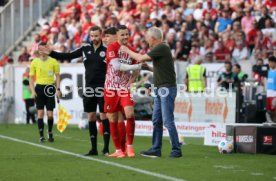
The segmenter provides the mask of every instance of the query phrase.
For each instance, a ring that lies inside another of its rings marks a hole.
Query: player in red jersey
[[[110,157],[116,157],[120,158],[125,157],[120,141],[123,134],[120,134],[120,129],[118,126],[118,115],[120,111],[124,111],[127,120],[126,127],[127,142],[126,153],[128,157],[135,157],[135,155],[132,144],[133,144],[134,132],[135,127],[134,110],[134,105],[129,88],[130,84],[134,82],[139,73],[138,71],[134,71],[132,75],[129,71],[130,69],[135,70],[141,70],[141,65],[136,63],[136,61],[130,58],[127,53],[123,53],[119,50],[122,45],[127,45],[128,43],[129,33],[127,27],[123,25],[119,25],[117,35],[118,41],[115,42],[108,45],[106,53],[106,58],[107,68],[105,86],[105,91],[104,95],[105,105],[104,107],[110,122],[110,129],[113,142],[116,150],[115,153],[111,154]],[[129,48],[133,50],[132,46],[127,48]]]
[[[122,151],[125,152],[126,144],[126,129],[124,119],[123,113],[120,111],[118,114],[118,125],[117,123],[118,129],[121,148]],[[117,28],[113,27],[107,28],[109,29],[104,30],[104,42],[108,47],[108,45],[117,41],[118,41],[117,36]],[[131,67],[132,65],[129,66],[131,70]],[[135,64],[134,66],[136,66]]]

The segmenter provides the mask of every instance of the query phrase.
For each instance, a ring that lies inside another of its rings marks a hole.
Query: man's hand
[[[45,54],[49,55],[53,49],[53,47],[49,45],[45,46],[40,46],[38,47],[38,51],[44,54]]]
[[[121,52],[122,51],[128,53],[129,50],[128,47],[127,47],[123,45],[120,47]]]
[[[143,63],[141,69],[144,70],[152,71],[152,67],[150,67],[147,63]]]
[[[60,90],[57,90],[56,95],[58,100],[60,100],[60,99],[62,95]]]

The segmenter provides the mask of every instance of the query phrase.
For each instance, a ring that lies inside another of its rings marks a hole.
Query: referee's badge
[[[53,71],[48,71],[48,76],[53,76]]]
[[[103,51],[101,51],[100,54],[101,57],[105,57],[105,52]]]

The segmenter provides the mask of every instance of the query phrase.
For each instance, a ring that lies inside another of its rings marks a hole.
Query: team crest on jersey
[[[116,52],[113,51],[109,52],[109,57],[115,57],[115,53]]]
[[[101,57],[105,57],[105,52],[103,51],[101,51],[100,54]]]

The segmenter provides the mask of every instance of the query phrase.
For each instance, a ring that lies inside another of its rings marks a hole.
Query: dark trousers
[[[34,99],[25,99],[25,103],[26,111],[27,115],[26,113],[26,123],[29,124],[30,118],[34,124],[35,122],[36,124],[35,115],[30,113],[29,108],[34,106],[35,104]]]

